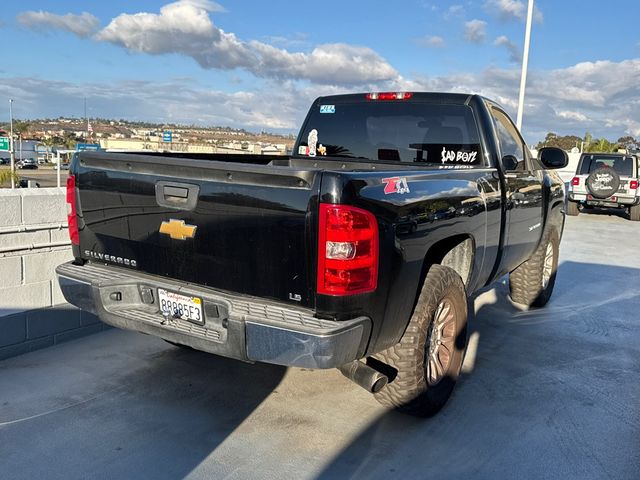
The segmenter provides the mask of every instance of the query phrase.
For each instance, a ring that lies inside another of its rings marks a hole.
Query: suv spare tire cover
[[[617,172],[613,168],[605,167],[600,167],[593,171],[586,180],[586,186],[588,191],[594,198],[603,199],[610,197],[618,191],[620,184],[620,178]]]

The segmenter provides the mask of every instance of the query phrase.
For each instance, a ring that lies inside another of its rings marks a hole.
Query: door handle
[[[180,199],[187,199],[189,195],[189,190],[188,188],[165,185],[163,189],[163,193],[166,200],[168,196],[169,197],[174,197]]]
[[[172,209],[188,211],[194,210],[197,204],[199,193],[199,185],[162,181],[158,181],[155,186],[156,202],[160,206]]]

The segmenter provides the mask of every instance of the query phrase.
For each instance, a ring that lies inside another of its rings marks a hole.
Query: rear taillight
[[[383,92],[377,93],[366,93],[366,100],[406,100],[410,99],[414,94],[410,92]]]
[[[635,180],[631,180],[629,184],[629,188],[632,190],[634,190],[638,189],[639,185],[639,181]]]
[[[75,176],[70,174],[67,180],[67,188],[66,195],[67,207],[68,229],[71,242],[75,245],[79,245],[79,234],[77,216],[77,211],[75,187]]]
[[[578,177],[573,177],[571,183],[572,186],[576,186],[580,185],[580,178]]]
[[[344,205],[320,204],[318,255],[317,290],[318,294],[331,295],[350,295],[374,291],[377,287],[378,259],[378,228],[376,218],[372,213],[355,207]]]

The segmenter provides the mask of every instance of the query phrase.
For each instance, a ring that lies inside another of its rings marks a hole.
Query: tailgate
[[[313,308],[314,298],[315,247],[317,204],[321,177],[320,170],[195,159],[110,153],[83,152],[75,173],[79,194],[80,251],[82,258],[96,262],[119,265],[150,273],[231,292],[275,299]]]

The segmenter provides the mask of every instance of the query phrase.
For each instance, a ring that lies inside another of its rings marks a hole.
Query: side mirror
[[[519,163],[517,158],[513,155],[509,154],[502,157],[502,164],[505,171],[514,171],[518,169],[518,165]]]
[[[559,148],[555,147],[542,147],[538,152],[538,157],[542,164],[548,169],[556,169],[565,168],[568,164],[568,154],[563,150]]]

